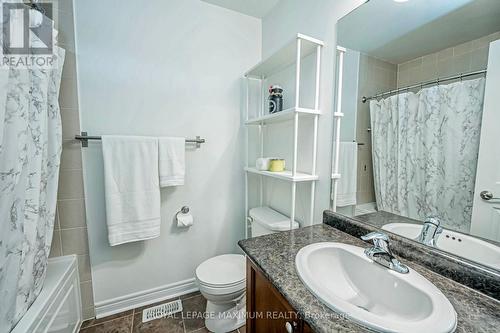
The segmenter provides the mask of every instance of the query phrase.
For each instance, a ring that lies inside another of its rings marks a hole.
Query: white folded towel
[[[357,179],[357,142],[340,142],[339,158],[340,156],[339,165],[339,173],[342,175],[338,182],[337,195],[337,206],[340,207],[356,205]]]
[[[109,242],[111,246],[131,242],[154,238],[160,236],[160,192],[158,174],[158,138],[146,137],[120,136],[102,136],[102,143],[104,166],[106,212]]]
[[[185,171],[185,138],[175,137],[158,137],[159,155],[159,171],[160,187],[175,186],[184,185]]]

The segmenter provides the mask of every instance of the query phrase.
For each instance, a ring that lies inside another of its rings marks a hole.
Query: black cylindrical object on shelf
[[[283,89],[281,86],[277,85],[271,85],[269,89],[269,113],[275,113],[283,110]]]

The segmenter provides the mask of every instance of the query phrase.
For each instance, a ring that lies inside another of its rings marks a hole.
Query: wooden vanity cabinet
[[[313,332],[309,325],[305,321],[300,318],[295,310],[255,265],[247,258],[246,272],[247,276],[246,294],[247,310],[246,333],[308,333]]]

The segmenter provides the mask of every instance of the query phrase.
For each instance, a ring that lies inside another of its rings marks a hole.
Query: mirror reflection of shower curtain
[[[56,47],[58,69],[19,68],[0,69],[0,332],[9,332],[24,314],[39,294],[45,277],[47,261],[50,250],[55,216],[60,158],[62,147],[62,133],[58,99],[64,53],[63,49]]]
[[[428,216],[439,216],[446,227],[459,231],[468,232],[470,228],[475,178],[479,145],[485,78],[447,84],[423,89],[417,93],[407,92],[378,101],[372,100],[370,105],[375,193],[378,209],[421,220]]]

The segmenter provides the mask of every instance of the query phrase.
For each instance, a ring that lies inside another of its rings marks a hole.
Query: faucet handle
[[[443,228],[440,226],[441,222],[438,217],[430,216],[425,218],[422,228],[421,232],[417,238],[417,241],[426,245],[432,246],[436,246],[436,242],[439,236],[443,232]]]
[[[389,238],[387,235],[387,234],[380,232],[372,232],[366,235],[362,236],[361,235],[361,239],[365,241],[370,240],[382,240],[388,242],[389,242]]]
[[[389,246],[389,239],[388,235],[382,232],[372,232],[366,235],[362,236],[361,235],[361,239],[366,241],[368,240],[372,240],[374,245],[371,247],[365,249],[364,252],[367,256],[375,262],[383,266],[393,270],[400,273],[409,273],[409,268],[397,260],[392,253]]]
[[[361,239],[366,241],[368,240],[372,240],[373,244],[373,250],[382,251],[390,255],[392,255],[392,253],[389,246],[389,238],[386,233],[380,232],[372,232],[366,235],[362,236],[361,235]]]
[[[433,224],[437,227],[439,227],[441,223],[440,219],[438,217],[434,216],[430,216],[425,218],[424,223],[429,223]]]

